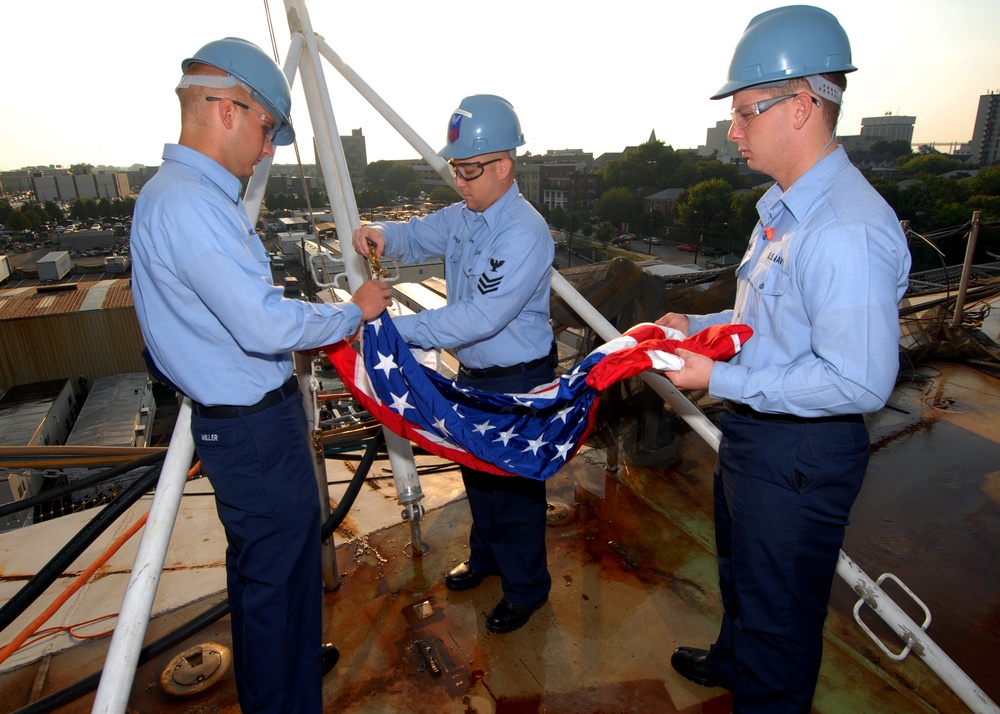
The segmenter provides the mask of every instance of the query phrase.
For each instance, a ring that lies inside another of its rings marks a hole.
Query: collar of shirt
[[[463,214],[465,217],[467,225],[470,225],[481,216],[491,231],[495,229],[497,224],[506,213],[506,207],[520,195],[516,180],[503,195],[483,212],[477,212],[473,211],[466,206],[463,206]]]
[[[757,209],[763,226],[772,226],[783,210],[788,210],[797,222],[801,222],[806,214],[816,205],[832,178],[850,164],[846,151],[839,145],[835,150],[818,162],[797,180],[789,190],[785,191],[776,183],[758,200]]]
[[[238,203],[240,197],[241,183],[235,176],[211,158],[191,148],[177,144],[166,144],[164,148],[163,159],[183,163],[201,173],[209,180],[220,188],[234,203]]]

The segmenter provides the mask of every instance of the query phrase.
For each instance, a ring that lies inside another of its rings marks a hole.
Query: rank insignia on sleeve
[[[477,284],[477,288],[481,294],[485,295],[489,293],[494,292],[499,289],[503,276],[499,276],[492,278],[489,277],[485,271],[480,276]]]

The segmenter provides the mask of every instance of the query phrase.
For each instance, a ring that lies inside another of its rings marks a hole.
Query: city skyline
[[[433,0],[417,9],[398,0],[381,4],[377,19],[360,8],[314,2],[308,5],[314,29],[435,150],[443,143],[448,116],[465,94],[493,93],[508,97],[518,111],[527,142],[521,151],[580,149],[598,156],[646,141],[651,132],[674,149],[694,149],[705,142],[707,130],[728,116],[730,102],[707,99],[723,83],[734,46],[752,15],[784,3],[723,0],[710,6],[675,8],[666,3],[631,0],[616,3],[613,17],[605,9],[511,1],[498,8],[462,8]],[[271,51],[263,5],[224,0],[208,3],[179,0],[169,4],[144,6],[139,20],[133,2],[102,0],[100,19],[94,18],[94,6],[61,0],[37,0],[5,6],[0,42],[10,59],[8,90],[0,100],[0,128],[6,138],[0,157],[0,170],[83,163],[121,167],[159,164],[163,143],[177,141],[180,114],[172,90],[180,76],[179,62],[207,41],[229,35],[244,37]],[[850,36],[856,73],[851,73],[839,134],[860,134],[861,118],[889,113],[916,117],[914,143],[960,144],[971,140],[979,96],[1000,89],[1000,48],[973,30],[1000,27],[1000,5],[979,0],[966,0],[947,5],[922,0],[840,8],[834,3],[815,3],[836,14]],[[324,60],[323,67],[340,136],[361,127],[366,138],[368,161],[415,158],[417,153]],[[293,89],[293,113],[303,163],[314,163],[309,115],[299,86]],[[289,42],[282,2],[270,1],[279,58],[283,61]],[[294,148],[280,147],[274,159],[277,164],[296,163]]]

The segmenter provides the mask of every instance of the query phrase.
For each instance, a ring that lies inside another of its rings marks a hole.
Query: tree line
[[[686,229],[686,235],[712,236],[717,244],[723,236],[729,244],[744,245],[757,221],[756,203],[771,183],[762,175],[741,176],[735,165],[699,157],[688,151],[678,151],[656,140],[609,162],[600,173],[604,189],[592,210],[566,212],[559,208],[544,212],[554,228],[593,233],[604,244],[618,234],[623,224],[642,236],[656,235],[674,225]],[[965,246],[963,228],[975,212],[980,210],[983,223],[975,259],[984,261],[1000,250],[1000,208],[1000,166],[978,170],[926,146],[913,153],[908,142],[877,142],[864,151],[853,150],[851,158],[898,215],[918,234],[942,234],[940,249],[948,263],[962,262]],[[644,210],[644,198],[664,189],[681,189],[676,204],[668,215]],[[916,248],[915,259],[924,250]]]

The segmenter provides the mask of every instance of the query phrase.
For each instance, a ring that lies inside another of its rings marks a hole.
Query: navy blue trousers
[[[214,488],[218,513],[227,537],[226,568],[231,614],[234,671],[241,710],[247,713],[317,714],[322,710],[321,638],[322,590],[319,500],[301,395],[297,393],[277,405],[252,414],[226,419],[207,419],[192,415],[192,434],[202,466]]]
[[[862,422],[836,422],[793,424],[759,421],[741,415],[722,415],[722,437],[714,480],[714,507],[720,583],[724,612],[720,633],[706,662],[709,669],[733,692],[735,713],[809,713],[822,655],[822,633],[833,580],[851,508],[860,489],[869,458],[868,432]]]
[[[547,505],[545,482],[526,478],[494,475],[463,466],[461,470],[473,521],[470,536],[470,568],[479,571],[500,574],[505,599],[520,605],[533,606],[546,599],[551,587],[551,580],[547,567],[545,539]],[[552,367],[544,366],[510,377],[477,379],[461,373],[458,380],[461,385],[497,393],[524,393],[555,378]]]

